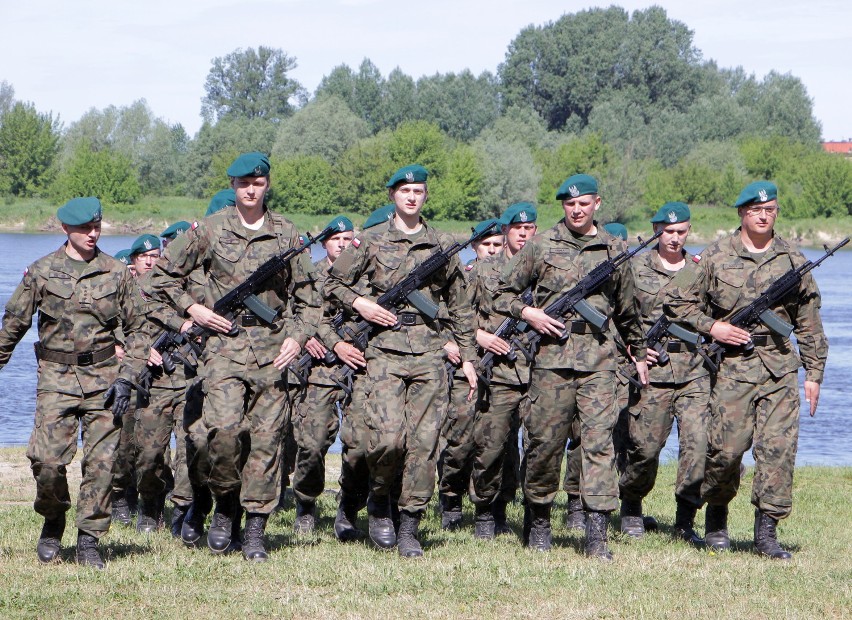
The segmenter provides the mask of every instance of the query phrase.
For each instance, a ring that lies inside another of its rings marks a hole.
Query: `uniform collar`
[[[602,237],[601,232],[602,229],[595,219],[594,224],[597,230],[596,234],[584,243],[567,227],[564,217],[553,227],[551,237],[552,240],[564,242],[580,249],[597,245],[608,246],[607,240]]]
[[[420,232],[411,234],[407,234],[398,229],[394,224],[394,218],[389,218],[386,224],[389,240],[395,242],[407,241],[411,242],[412,235],[420,235]],[[430,227],[425,219],[421,215],[420,221],[423,226],[424,236],[417,239],[418,242],[425,240],[431,243],[437,243],[437,234],[435,230]]]
[[[95,255],[92,260],[88,262],[85,269],[80,274],[79,279],[94,274],[108,272],[112,269],[112,258],[106,255],[96,246],[95,251]],[[69,261],[73,260],[65,251],[67,241],[56,250],[51,261],[51,270],[67,274],[76,277],[77,270],[69,268]]]
[[[790,253],[790,247],[788,243],[776,234],[773,229],[773,240],[771,244],[764,254],[767,257]],[[738,227],[731,236],[731,244],[733,249],[740,257],[747,258],[752,258],[752,252],[745,247],[740,236],[742,227]]]

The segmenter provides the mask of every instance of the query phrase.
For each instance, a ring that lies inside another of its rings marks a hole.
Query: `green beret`
[[[556,200],[564,200],[570,198],[575,198],[583,195],[594,194],[598,194],[598,184],[595,178],[586,174],[578,174],[572,176],[565,180],[559,188],[556,195]]]
[[[57,212],[57,217],[61,223],[68,225],[77,226],[94,222],[100,222],[102,218],[102,211],[101,204],[98,198],[94,197],[82,197],[69,200],[66,204],[59,208]]]
[[[354,226],[351,220],[344,216],[338,216],[328,223],[326,227],[333,227],[337,229],[337,230],[334,234],[341,232],[354,231]]]
[[[628,238],[628,232],[626,228],[623,224],[616,222],[612,222],[604,225],[604,228],[611,236],[620,238],[626,242]]]
[[[497,224],[497,226],[491,235],[498,235],[502,234],[500,227],[500,223],[501,224],[505,223],[500,219],[495,218],[491,218],[478,223],[473,229],[473,234],[477,235],[484,231],[490,226]]]
[[[264,154],[260,152],[251,152],[240,155],[230,166],[227,170],[228,177],[260,177],[269,175],[271,166],[268,157]]]
[[[427,182],[428,172],[423,166],[415,164],[403,167],[396,171],[391,177],[385,187],[392,188],[401,183],[423,183]]]
[[[362,231],[368,229],[382,223],[386,222],[393,217],[395,210],[395,204],[388,204],[374,211],[370,214],[362,227]]]
[[[167,228],[162,232],[160,236],[171,240],[175,238],[179,235],[191,229],[191,224],[185,221],[180,221],[173,224]]]
[[[734,206],[736,208],[746,206],[755,203],[763,203],[768,202],[777,198],[777,188],[774,183],[767,181],[756,181],[746,186],[740,194]]]
[[[535,222],[537,219],[537,212],[536,208],[532,203],[526,202],[520,202],[512,205],[507,208],[500,217],[502,224],[508,225],[516,223],[527,222]]]
[[[142,234],[133,243],[130,250],[130,257],[156,249],[159,250],[161,246],[160,238],[151,234]]]
[[[649,221],[653,224],[659,223],[668,224],[686,222],[690,220],[691,216],[689,206],[682,202],[666,202]]]
[[[212,197],[204,217],[206,217],[229,206],[235,206],[235,193],[234,189],[230,188],[228,189],[221,190]]]
[[[118,260],[126,265],[129,264],[129,259],[131,251],[130,249],[124,249],[119,251],[114,254],[114,259]]]

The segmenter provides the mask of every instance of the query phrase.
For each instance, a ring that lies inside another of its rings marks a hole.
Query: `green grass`
[[[852,495],[852,468],[802,468],[796,472],[795,513],[778,528],[783,545],[796,553],[791,563],[780,563],[756,556],[751,549],[752,508],[748,502],[752,471],[744,477],[742,494],[733,501],[730,528],[736,551],[718,556],[668,538],[673,516],[674,466],[665,465],[644,509],[659,518],[663,532],[649,535],[641,542],[630,542],[609,530],[615,560],[610,566],[581,556],[581,536],[564,528],[564,494],[554,512],[554,551],[539,555],[523,549],[517,537],[503,537],[490,544],[472,539],[470,507],[466,505],[466,527],[458,533],[441,532],[438,518],[431,509],[421,531],[426,557],[418,561],[400,559],[395,553],[378,551],[364,543],[338,544],[332,534],[334,497],[326,493],[320,500],[319,535],[308,545],[292,537],[293,507],[276,514],[270,519],[271,560],[264,564],[250,564],[238,557],[213,557],[206,549],[189,550],[163,532],[148,537],[116,525],[103,540],[109,563],[105,573],[79,568],[72,562],[73,525],[65,531],[62,565],[39,566],[34,551],[41,521],[29,506],[35,489],[21,448],[0,449],[0,614],[2,618],[234,618],[536,618],[694,618],[803,619],[852,617],[852,530],[848,525],[849,500]],[[509,509],[510,522],[519,530],[522,509],[517,503]],[[340,458],[329,456],[329,488],[337,474]],[[75,462],[68,470],[79,478],[79,465]]]

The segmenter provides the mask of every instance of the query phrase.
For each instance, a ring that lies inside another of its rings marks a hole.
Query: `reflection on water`
[[[829,362],[821,392],[819,410],[815,418],[809,418],[802,396],[801,430],[797,464],[828,465],[852,465],[852,411],[846,405],[845,391],[846,383],[852,375],[852,290],[848,283],[847,274],[852,273],[852,251],[841,251],[813,272],[823,296],[822,317],[830,345]],[[35,362],[32,346],[36,339],[35,330],[30,330],[13,355],[9,363],[0,373],[0,445],[19,445],[27,442],[32,424],[35,398]],[[18,283],[25,267],[36,259],[56,249],[65,239],[60,235],[34,235],[0,234],[0,306],[4,307]],[[110,253],[129,247],[135,237],[110,236],[101,238],[100,248]],[[676,429],[664,449],[664,457],[676,459],[677,449]],[[814,259],[822,253],[817,250],[805,250],[806,257]],[[472,258],[472,251],[467,250],[460,255],[464,262]],[[323,250],[315,245],[313,251],[315,260],[323,254]],[[340,449],[337,443],[333,450]]]

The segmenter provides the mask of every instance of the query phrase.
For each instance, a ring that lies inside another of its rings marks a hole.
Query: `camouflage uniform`
[[[119,433],[110,411],[104,408],[103,393],[119,375],[119,362],[114,353],[120,325],[132,322],[133,314],[131,299],[135,286],[125,265],[100,251],[86,264],[67,257],[64,246],[29,266],[21,283],[7,303],[0,336],[0,368],[6,364],[15,346],[31,326],[33,314],[38,310],[38,378],[35,421],[27,452],[36,483],[35,511],[49,520],[58,519],[71,507],[65,470],[76,453],[80,422],[83,442],[82,477],[77,505],[76,522],[78,530],[99,539],[110,525],[112,468]]]
[[[796,371],[803,364],[807,380],[821,383],[828,350],[819,312],[820,296],[814,279],[807,273],[797,293],[792,293],[771,310],[793,326],[799,351],[798,356],[790,341],[761,326],[753,333],[754,349],[750,355],[735,347],[728,348],[717,373],[711,396],[710,445],[701,492],[703,501],[712,506],[727,505],[737,493],[740,480],[740,465],[743,454],[753,444],[755,471],[751,502],[762,512],[775,519],[782,519],[789,515],[792,503],[792,484],[799,425],[799,394]],[[666,298],[665,313],[671,318],[707,336],[716,320],[727,321],[789,270],[804,263],[807,259],[776,234],[770,247],[761,255],[753,255],[743,246],[738,230],[705,249],[698,264],[679,272]]]
[[[579,417],[582,453],[581,495],[586,509],[598,512],[608,512],[617,508],[618,496],[612,439],[612,433],[618,414],[617,350],[613,338],[605,332],[598,332],[577,315],[564,320],[570,337],[562,344],[552,337],[542,337],[532,372],[529,391],[530,409],[525,425],[527,450],[524,491],[528,506],[550,507],[558,489],[561,461],[574,419]],[[624,242],[611,236],[600,227],[594,237],[580,237],[571,232],[563,219],[552,228],[535,237],[507,263],[501,274],[500,295],[494,304],[497,310],[519,318],[524,307],[519,294],[534,283],[534,306],[544,308],[576,284],[598,264],[627,250]],[[631,267],[629,263],[621,266],[609,281],[587,299],[594,308],[611,319],[624,340],[644,359],[643,339],[640,328]]]
[[[660,453],[670,433],[674,418],[678,419],[679,454],[675,496],[697,507],[701,506],[700,491],[707,448],[707,432],[709,420],[709,407],[710,377],[702,359],[690,345],[671,337],[663,341],[671,360],[665,365],[656,364],[649,369],[649,385],[640,392],[639,401],[630,409],[629,422],[630,447],[628,451],[628,464],[620,479],[621,496],[625,500],[640,501],[652,490],[656,477]],[[634,266],[636,293],[642,318],[643,332],[647,332],[661,315],[665,289],[676,273],[665,269],[656,248],[636,258]],[[692,262],[693,256],[684,252],[686,262]]]
[[[372,494],[377,497],[388,497],[399,469],[403,468],[402,489],[398,504],[400,510],[412,514],[422,514],[434,491],[437,443],[443,414],[448,404],[447,378],[441,349],[447,341],[438,321],[425,319],[413,306],[406,304],[403,308],[394,310],[399,318],[414,324],[402,325],[398,330],[375,327],[366,352],[367,368],[363,378],[367,425],[370,437],[367,452]],[[385,225],[379,225],[367,231],[340,255],[332,268],[324,287],[324,296],[328,301],[339,302],[347,311],[354,312],[352,304],[360,295],[355,288],[361,281],[367,288],[369,299],[375,299],[436,251],[451,244],[451,239],[440,235],[425,223],[418,233],[407,235],[396,228],[392,219]],[[464,284],[464,275],[457,257],[453,258],[445,272],[436,274],[420,291],[434,302],[444,298],[463,360],[474,361],[473,318]]]
[[[308,277],[294,260],[290,266],[270,281],[258,295],[265,304],[280,313],[270,326],[248,311],[234,318],[238,335],[211,334],[206,342],[200,375],[204,397],[201,417],[206,428],[210,470],[208,484],[214,495],[220,498],[239,491],[241,505],[250,513],[268,515],[278,502],[281,435],[290,413],[284,381],[280,372],[272,364],[284,339],[292,336],[302,347],[307,339],[302,322],[289,311],[287,303],[290,284],[295,283],[295,295],[305,303],[311,298]],[[174,254],[170,246],[151,274],[150,288],[183,312],[197,301],[182,288],[182,280],[200,269],[207,277],[205,300],[218,299],[245,280],[263,263],[274,255],[301,244],[297,232],[291,222],[267,210],[262,228],[254,232],[243,226],[235,209],[225,209],[201,221],[199,227],[186,233],[187,241],[184,250]]]

